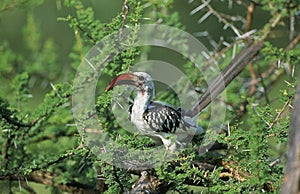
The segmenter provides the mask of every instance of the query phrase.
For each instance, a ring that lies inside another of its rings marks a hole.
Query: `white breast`
[[[148,128],[146,124],[144,123],[143,118],[143,114],[145,110],[142,107],[135,104],[134,104],[132,108],[131,118],[131,122],[135,125],[140,132],[144,134],[147,134]]]

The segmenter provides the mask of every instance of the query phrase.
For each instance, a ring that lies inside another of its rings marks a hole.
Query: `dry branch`
[[[205,108],[221,93],[225,90],[225,89],[237,75],[239,75],[244,68],[245,68],[248,63],[250,63],[263,47],[263,42],[254,43],[253,41],[249,43],[248,43],[245,47],[232,61],[212,83],[198,100],[196,103],[192,108],[187,114],[189,116],[193,117],[199,113]]]

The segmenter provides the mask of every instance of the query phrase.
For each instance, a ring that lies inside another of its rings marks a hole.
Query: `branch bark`
[[[294,103],[294,110],[292,114],[290,126],[289,136],[288,151],[286,168],[286,172],[281,189],[281,194],[288,193],[300,193],[300,121],[299,117],[300,113],[300,74],[299,74],[297,90],[296,91]]]
[[[239,75],[244,68],[245,68],[248,63],[250,63],[263,47],[263,42],[261,41],[257,43],[250,41],[245,47],[231,62],[222,72],[210,85],[207,89],[194,105],[191,110],[187,112],[187,116],[194,117],[210,104],[217,96],[225,90],[225,89],[237,75]]]

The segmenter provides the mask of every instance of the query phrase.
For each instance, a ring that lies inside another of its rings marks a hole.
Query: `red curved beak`
[[[131,73],[126,73],[122,74],[114,78],[107,87],[106,86],[105,92],[107,92],[112,89],[113,89],[114,86],[119,85],[129,85],[138,86],[138,81],[137,83],[138,79],[137,76]]]

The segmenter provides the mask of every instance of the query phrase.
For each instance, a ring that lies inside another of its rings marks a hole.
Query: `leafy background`
[[[209,2],[202,10],[194,11],[206,1],[162,1],[158,0],[144,1],[123,1],[37,0],[0,1],[0,108],[1,144],[0,185],[1,193],[64,193],[106,192],[111,193],[137,192],[140,185],[141,172],[134,172],[116,168],[95,157],[84,144],[74,124],[71,109],[72,82],[78,66],[84,56],[93,45],[107,35],[121,28],[146,23],[160,23],[178,27],[192,34],[206,45],[222,70],[241,49],[247,40],[238,38],[234,30],[238,30],[242,34],[256,28],[256,33],[250,35],[257,40],[264,40],[265,46],[258,57],[233,82],[226,90],[227,98],[225,103],[227,108],[226,123],[221,127],[225,132],[217,139],[224,149],[210,152],[202,156],[198,156],[193,149],[197,141],[174,161],[147,172],[152,186],[156,192],[184,193],[189,192],[220,193],[279,192],[284,173],[286,150],[285,150],[295,87],[300,55],[299,50],[299,2],[282,0],[262,1],[242,1],[221,0]],[[136,48],[132,50],[127,50],[119,56],[115,57],[105,75],[108,79],[99,81],[99,88],[103,88],[113,76],[128,69],[133,63],[143,57],[170,62],[182,68],[199,89],[199,96],[203,90],[201,77],[194,71],[194,66],[182,58],[174,57],[170,54],[161,54],[160,50]],[[104,124],[105,128],[118,143],[123,146],[142,148],[149,139],[143,137],[136,139],[134,135],[125,133],[117,124],[108,112],[110,105],[110,94],[99,94],[96,105],[99,121]],[[162,85],[156,98],[173,104],[177,103]],[[248,27],[246,15],[251,7],[255,9]],[[205,128],[207,114],[204,110],[199,123]],[[124,5],[130,7],[128,11]]]

